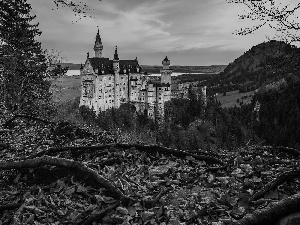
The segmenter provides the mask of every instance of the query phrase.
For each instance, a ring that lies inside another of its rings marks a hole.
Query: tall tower
[[[98,33],[97,33],[94,47],[95,55],[96,58],[102,58],[102,53],[103,47],[101,39],[99,32],[99,27],[98,29]]]
[[[161,72],[161,83],[164,84],[170,84],[171,86],[171,77],[172,71],[169,67],[170,65],[170,61],[167,57],[167,55],[163,61],[162,60],[163,69],[159,72]]]
[[[116,47],[113,62],[114,78],[114,108],[119,108],[120,104],[119,89],[119,70],[120,72],[119,63],[119,59],[117,51],[117,45]]]

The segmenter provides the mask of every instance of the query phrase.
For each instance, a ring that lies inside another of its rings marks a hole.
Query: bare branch
[[[265,25],[269,25],[270,28],[276,31],[274,38],[289,42],[296,42],[300,41],[299,34],[296,33],[300,31],[300,20],[298,15],[297,17],[297,12],[299,15],[300,3],[294,5],[290,4],[283,4],[277,0],[270,0],[252,1],[243,1],[237,2],[243,4],[247,6],[247,10],[245,14],[239,15],[239,19],[246,19],[259,22],[259,25],[251,27],[243,28],[235,32],[236,34],[241,35],[245,35],[250,34],[255,32]]]

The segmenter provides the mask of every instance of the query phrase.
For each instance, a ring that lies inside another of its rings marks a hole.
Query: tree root
[[[253,215],[246,216],[242,219],[233,223],[233,225],[257,225],[276,224],[281,219],[285,217],[294,213],[299,212],[300,204],[300,194],[296,194],[280,201],[276,203],[270,203],[266,208],[259,210],[254,211]]]
[[[269,151],[275,150],[279,152],[282,152],[296,156],[300,157],[300,150],[294,148],[281,146],[256,146],[255,149],[259,149]]]
[[[99,213],[90,215],[89,218],[84,221],[78,224],[83,225],[91,225],[95,222],[100,222],[103,217],[108,213],[111,211],[112,211],[117,208],[120,204],[120,202],[118,202],[100,211]]]
[[[158,194],[151,200],[142,200],[142,204],[145,208],[149,209],[155,207],[156,205],[164,194],[166,194],[169,190],[170,189],[166,189],[162,188]]]
[[[15,169],[30,168],[34,168],[46,165],[49,165],[63,167],[67,168],[72,169],[76,172],[80,172],[87,176],[91,178],[99,185],[107,189],[113,196],[119,200],[121,200],[127,202],[133,200],[123,194],[118,188],[111,184],[108,180],[101,176],[94,170],[89,168],[82,164],[82,163],[71,160],[60,158],[51,157],[47,156],[43,156],[43,157],[32,159],[28,159],[23,161],[13,162],[0,162],[0,169],[4,170]]]
[[[10,145],[6,143],[0,143],[0,151],[5,149],[9,149],[10,147]]]
[[[4,134],[12,132],[12,130],[6,129],[1,129],[0,131],[0,135],[3,134]]]
[[[90,146],[75,146],[57,147],[53,147],[48,149],[48,150],[40,152],[29,157],[29,158],[33,158],[40,157],[46,155],[54,156],[55,154],[67,151],[71,151],[73,155],[79,156],[80,155],[83,153],[85,153],[91,151],[96,151],[108,149],[112,147],[114,145],[112,144],[106,144],[108,145]]]
[[[29,157],[29,158],[33,158],[38,157],[45,155],[55,155],[55,153],[61,153],[59,152],[69,151],[73,152],[73,156],[78,156],[83,153],[85,153],[88,151],[97,151],[107,149],[110,153],[113,149],[117,148],[121,148],[126,149],[135,148],[140,151],[153,152],[158,152],[166,154],[172,154],[178,157],[184,157],[189,156],[194,158],[197,160],[202,160],[208,162],[206,163],[225,165],[222,161],[214,157],[206,155],[202,155],[194,154],[184,151],[180,150],[157,146],[158,145],[151,145],[129,144],[117,143],[113,143],[111,144],[102,145],[96,146],[81,146],[77,147],[73,146],[67,147],[63,147],[51,148],[46,151],[41,152]]]
[[[130,144],[125,144],[117,143],[119,144],[115,144],[115,147],[127,149],[134,148],[138,149],[137,150],[149,152],[158,152],[166,154],[172,154],[179,157],[184,157],[189,156],[194,158],[197,160],[202,160],[207,162],[208,163],[213,164],[217,164],[224,165],[224,162],[214,157],[203,155],[199,155],[193,154],[180,150],[163,147],[162,147],[155,145],[150,145]]]
[[[262,189],[253,195],[249,200],[251,202],[260,198],[266,193],[272,189],[284,183],[284,182],[294,180],[292,179],[300,177],[300,170],[293,170],[291,171],[282,173],[278,175],[278,177],[273,180],[265,185]]]
[[[17,203],[9,203],[11,204],[0,205],[0,212],[4,211],[5,210],[11,210],[17,208],[18,208],[23,204]]]
[[[281,146],[272,147],[274,148],[274,149],[279,151],[282,152],[288,153],[293,155],[296,156],[300,156],[300,151],[297,149],[292,148],[288,147]]]

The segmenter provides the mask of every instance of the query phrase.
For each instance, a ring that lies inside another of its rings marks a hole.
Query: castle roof
[[[89,58],[89,59],[94,70],[95,72],[97,68],[98,70],[98,74],[101,75],[107,74],[112,74],[114,73],[113,68],[113,60],[111,60],[108,58],[99,58],[95,57],[93,58]],[[127,74],[129,67],[131,73],[137,73],[137,68],[139,68],[140,69],[139,72],[141,72],[141,69],[140,67],[137,60],[119,60],[119,68],[121,68],[120,72],[119,73],[124,75],[123,68],[126,68],[126,72]],[[104,70],[104,73],[102,74],[102,66]]]

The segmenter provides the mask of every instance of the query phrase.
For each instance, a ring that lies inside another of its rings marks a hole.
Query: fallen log
[[[282,184],[287,181],[290,181],[296,178],[299,178],[300,176],[300,170],[293,170],[291,171],[285,172],[278,175],[275,179],[268,183],[259,191],[252,196],[249,200],[251,202],[263,197],[263,195],[272,189]]]
[[[103,187],[107,189],[116,199],[126,201],[130,201],[131,199],[124,195],[118,188],[113,185],[106,179],[100,175],[94,170],[87,167],[83,164],[79,162],[67,159],[51,157],[47,156],[43,156],[43,157],[33,159],[29,159],[21,161],[15,162],[0,162],[0,169],[4,170],[15,169],[30,168],[34,168],[46,165],[49,165],[61,167],[72,169],[76,172],[80,172],[89,177],[93,179],[98,185]]]
[[[201,160],[211,164],[217,164],[224,165],[225,163],[218,159],[214,157],[205,155],[200,155],[189,153],[185,151],[174,149],[163,147],[155,145],[150,145],[130,144],[126,144],[118,143],[114,145],[116,146],[114,147],[127,149],[134,148],[141,151],[152,152],[158,152],[166,154],[172,154],[175,156],[180,157],[184,157],[189,156],[194,158],[197,160]]]
[[[287,218],[295,213],[299,212],[300,204],[300,194],[296,194],[280,201],[276,203],[270,203],[267,207],[260,210],[256,210],[250,215],[245,216],[243,219],[233,222],[233,225],[261,225],[274,224],[279,225],[283,224],[278,222],[282,219]]]

